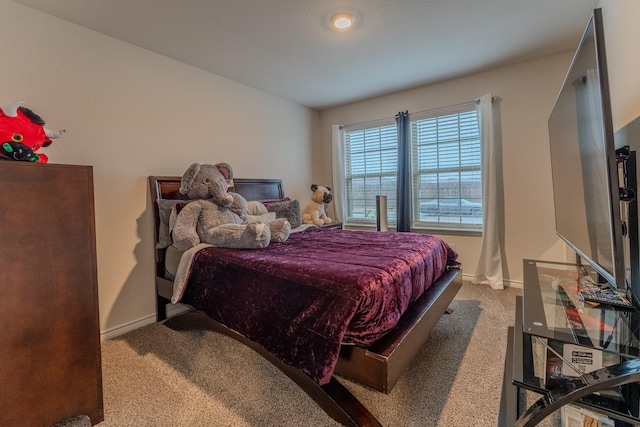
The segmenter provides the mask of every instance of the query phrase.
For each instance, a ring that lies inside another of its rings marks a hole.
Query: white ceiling
[[[13,0],[16,2],[255,88],[312,108],[321,109],[436,82],[496,67],[572,50],[576,47],[597,0],[168,0]],[[330,17],[343,10],[356,16],[355,28],[347,32],[334,31],[330,25]]]

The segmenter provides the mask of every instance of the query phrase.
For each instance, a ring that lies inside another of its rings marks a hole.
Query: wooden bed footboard
[[[357,382],[383,393],[389,393],[406,370],[440,318],[447,310],[462,285],[462,274],[459,268],[448,270],[417,300],[413,303],[401,318],[396,327],[379,340],[367,347],[348,345],[342,346],[335,372],[338,375]]]
[[[448,269],[404,314],[394,329],[368,347],[349,345],[342,346],[335,374],[356,382],[383,393],[389,393],[408,367],[438,321],[446,311],[462,285],[461,267]],[[178,330],[204,328],[222,333],[235,339],[256,351],[286,374],[335,420],[346,426],[381,426],[380,422],[334,377],[328,384],[321,386],[316,383],[301,370],[285,364],[266,351],[263,347],[199,312],[182,313],[167,320],[166,307],[170,302],[173,291],[173,282],[165,277],[165,249],[155,249],[156,269],[157,319],[169,327]],[[284,193],[281,180],[234,179],[235,191],[251,200],[284,198]],[[155,224],[155,235],[157,243],[160,219],[157,199],[179,199],[184,197],[178,193],[181,177],[151,177],[149,179]]]

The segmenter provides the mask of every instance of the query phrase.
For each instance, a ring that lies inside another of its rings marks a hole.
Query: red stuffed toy
[[[27,108],[22,106],[23,102],[15,102],[0,107],[0,160],[12,160],[25,161],[39,163],[47,163],[48,159],[47,155],[35,153],[41,148],[49,146],[52,142],[52,139],[57,138],[63,135],[65,131],[52,131],[44,127],[45,122],[36,114]]]

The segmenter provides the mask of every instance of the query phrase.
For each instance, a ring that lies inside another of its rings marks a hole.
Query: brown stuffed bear
[[[332,200],[331,188],[313,184],[311,185],[312,197],[311,196],[312,201],[308,204],[305,207],[302,211],[302,220],[303,224],[313,224],[320,226],[332,223],[332,219],[325,214],[325,204],[331,202]]]

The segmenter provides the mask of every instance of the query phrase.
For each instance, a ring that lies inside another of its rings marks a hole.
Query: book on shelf
[[[616,354],[588,347],[563,342],[556,340],[549,339],[547,343],[548,347],[546,351],[545,374],[545,387],[549,388],[560,387],[564,381],[576,378],[583,374],[620,363],[620,356]]]

